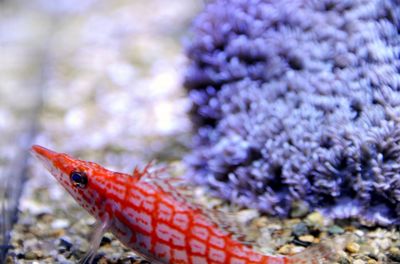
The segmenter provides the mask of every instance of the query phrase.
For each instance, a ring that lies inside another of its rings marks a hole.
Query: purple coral
[[[194,22],[192,39],[186,48],[190,63],[184,82],[193,105],[191,114],[196,132],[192,152],[187,159],[190,169],[190,175],[195,181],[212,187],[221,197],[246,206],[254,207],[273,215],[286,216],[294,201],[305,201],[313,208],[320,209],[334,218],[358,217],[367,221],[384,225],[400,223],[400,16],[400,2],[396,0],[351,1],[341,0],[216,0],[207,6]]]

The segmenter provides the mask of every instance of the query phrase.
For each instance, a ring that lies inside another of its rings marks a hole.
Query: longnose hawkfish
[[[103,233],[110,230],[122,243],[139,255],[154,263],[199,264],[219,263],[236,264],[262,263],[268,264],[311,263],[322,263],[325,254],[324,250],[313,250],[314,254],[303,254],[291,256],[279,256],[263,255],[235,238],[232,234],[224,230],[201,209],[184,199],[178,194],[164,178],[159,177],[157,172],[150,173],[148,167],[142,170],[135,169],[132,175],[110,171],[95,163],[75,159],[66,154],[58,153],[36,145],[31,148],[33,153],[81,206],[97,219],[96,231],[89,252],[83,262],[92,262],[100,243]]]

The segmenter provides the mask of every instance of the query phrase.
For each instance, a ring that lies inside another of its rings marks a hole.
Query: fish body
[[[104,228],[110,231],[126,246],[153,263],[202,264],[216,263],[239,264],[259,263],[278,264],[301,263],[301,261],[284,256],[271,256],[260,254],[248,246],[236,240],[230,233],[223,230],[200,209],[172,191],[167,181],[159,177],[157,172],[151,174],[146,167],[142,172],[136,169],[132,175],[110,171],[92,162],[88,162],[72,158],[66,154],[57,153],[39,146],[33,146],[32,149],[34,154],[73,197],[76,201],[100,222]]]

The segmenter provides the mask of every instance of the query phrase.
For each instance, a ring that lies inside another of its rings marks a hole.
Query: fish
[[[259,263],[270,264],[321,263],[329,254],[330,250],[323,248],[317,248],[312,251],[292,256],[261,254],[248,245],[240,241],[231,233],[221,228],[219,224],[202,209],[186,199],[175,190],[173,186],[165,176],[161,176],[165,169],[151,170],[152,164],[147,165],[142,171],[136,167],[132,174],[111,171],[95,163],[77,159],[63,153],[59,153],[35,144],[32,148],[33,154],[76,201],[81,206],[96,219],[95,231],[91,243],[91,247],[80,263],[91,263],[95,256],[103,234],[109,231],[128,248],[152,263],[161,264],[254,264]]]

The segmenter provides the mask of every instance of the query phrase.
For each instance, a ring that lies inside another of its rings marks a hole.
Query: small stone
[[[350,253],[357,253],[360,249],[360,245],[354,242],[351,242],[346,245],[346,250]]]
[[[293,226],[293,234],[296,236],[301,236],[307,234],[309,231],[307,225],[305,223],[301,222],[302,223],[299,223]]]
[[[307,203],[303,202],[298,202],[294,203],[290,212],[290,217],[295,218],[301,218],[305,216],[306,216],[309,211],[309,206]]]
[[[304,242],[313,243],[315,238],[313,237],[315,236],[309,235],[302,235],[304,236],[300,236],[299,239],[299,240]]]
[[[290,254],[296,254],[301,252],[304,251],[305,248],[300,246],[294,246],[291,250]]]
[[[108,261],[107,260],[104,256],[100,258],[97,262],[99,264],[108,264]]]
[[[5,264],[14,264],[15,263],[12,256],[7,256]]]
[[[341,256],[338,261],[339,264],[351,264],[351,261],[345,256]]]
[[[25,258],[25,254],[21,252],[16,251],[14,254],[18,259],[22,259]]]
[[[39,220],[45,223],[49,223],[48,224],[52,222],[54,220],[54,216],[50,214],[46,213],[41,213],[43,214],[39,214],[37,217]]]
[[[339,226],[335,225],[332,226],[331,225],[328,229],[328,232],[333,235],[340,234],[344,233],[344,229]]]
[[[355,234],[359,237],[364,237],[365,233],[361,230],[355,230],[354,233]]]
[[[289,244],[286,244],[279,248],[278,253],[285,255],[291,254],[292,253],[293,245]]]
[[[296,245],[298,245],[303,247],[307,247],[312,244],[310,242],[306,242],[302,241],[297,238],[296,238],[294,239],[293,239],[292,243]]]
[[[367,263],[368,264],[378,264],[378,262],[377,261],[373,259],[369,259]]]
[[[51,227],[54,229],[63,229],[68,227],[70,223],[69,222],[67,219],[57,219],[52,222]]]
[[[323,239],[328,239],[328,232],[324,231],[322,231],[319,235],[319,236],[315,238],[314,242],[316,243],[320,243],[318,242]]]
[[[355,232],[356,230],[357,229],[353,226],[346,226],[345,229],[345,231],[351,232]]]
[[[369,232],[367,236],[371,238],[383,238],[387,236],[387,231],[385,230],[380,229],[382,228],[378,228],[378,229],[372,232]]]
[[[302,219],[296,218],[292,219],[289,219],[285,220],[283,224],[284,224],[284,226],[292,227],[293,226],[296,224],[298,224],[303,221],[300,220]]]
[[[135,260],[136,262],[139,258],[138,256],[131,253],[126,253],[121,256],[122,263],[134,263]]]
[[[380,247],[383,251],[387,251],[389,248],[391,243],[389,239],[387,238],[383,238],[385,239],[380,239],[378,242],[378,243]]]
[[[70,260],[67,260],[65,256],[61,255],[58,255],[55,257],[56,263],[65,264],[72,264],[75,263]]]
[[[256,218],[260,215],[258,211],[253,209],[246,209],[239,211],[236,216],[237,221],[238,221],[241,223],[248,223],[252,220]]]
[[[392,261],[399,262],[400,262],[400,248],[395,247],[391,247],[389,250],[388,254],[388,258],[392,260]]]
[[[376,254],[372,252],[368,252],[368,257],[373,260],[378,261],[379,259],[383,259],[378,257],[379,252]]]
[[[368,254],[369,257],[376,259],[376,254],[379,253],[379,246],[376,246],[374,242],[368,242],[370,243],[366,243],[362,245],[361,246],[359,252],[359,253],[363,253]]]
[[[79,245],[79,249],[84,252],[88,251],[90,247],[90,245],[88,241],[83,239],[81,241],[80,239],[78,243],[75,244]]]
[[[314,212],[310,214],[309,214],[306,219],[312,226],[323,226],[324,222],[324,217],[318,212]]]
[[[39,256],[38,256],[36,251],[28,251],[25,255],[25,259],[30,260],[35,260],[39,258]]]
[[[122,257],[120,253],[118,251],[117,253],[113,253],[107,254],[107,257],[106,257],[109,262],[113,263],[117,263],[118,261],[118,260],[122,259]]]
[[[256,227],[260,228],[265,227],[268,223],[268,218],[263,216],[264,217],[260,217],[255,220],[255,223],[254,223]]]
[[[102,246],[110,244],[112,242],[112,238],[111,235],[107,234],[103,235],[103,236],[101,240],[100,246]]]
[[[354,261],[353,260],[353,264],[365,264],[365,261],[361,260],[362,259],[358,259]]]
[[[116,247],[120,247],[121,245],[119,241],[117,240],[112,240],[111,242],[111,246],[115,248]]]
[[[43,238],[45,237],[48,238],[56,238],[61,236],[65,234],[65,230],[63,229],[54,229],[50,228],[46,227],[48,228],[41,228],[31,233],[35,236],[39,236]],[[33,240],[36,237],[32,237]]]
[[[68,251],[70,251],[73,245],[70,238],[68,237],[63,237],[61,238],[60,239],[59,246],[64,248]]]

